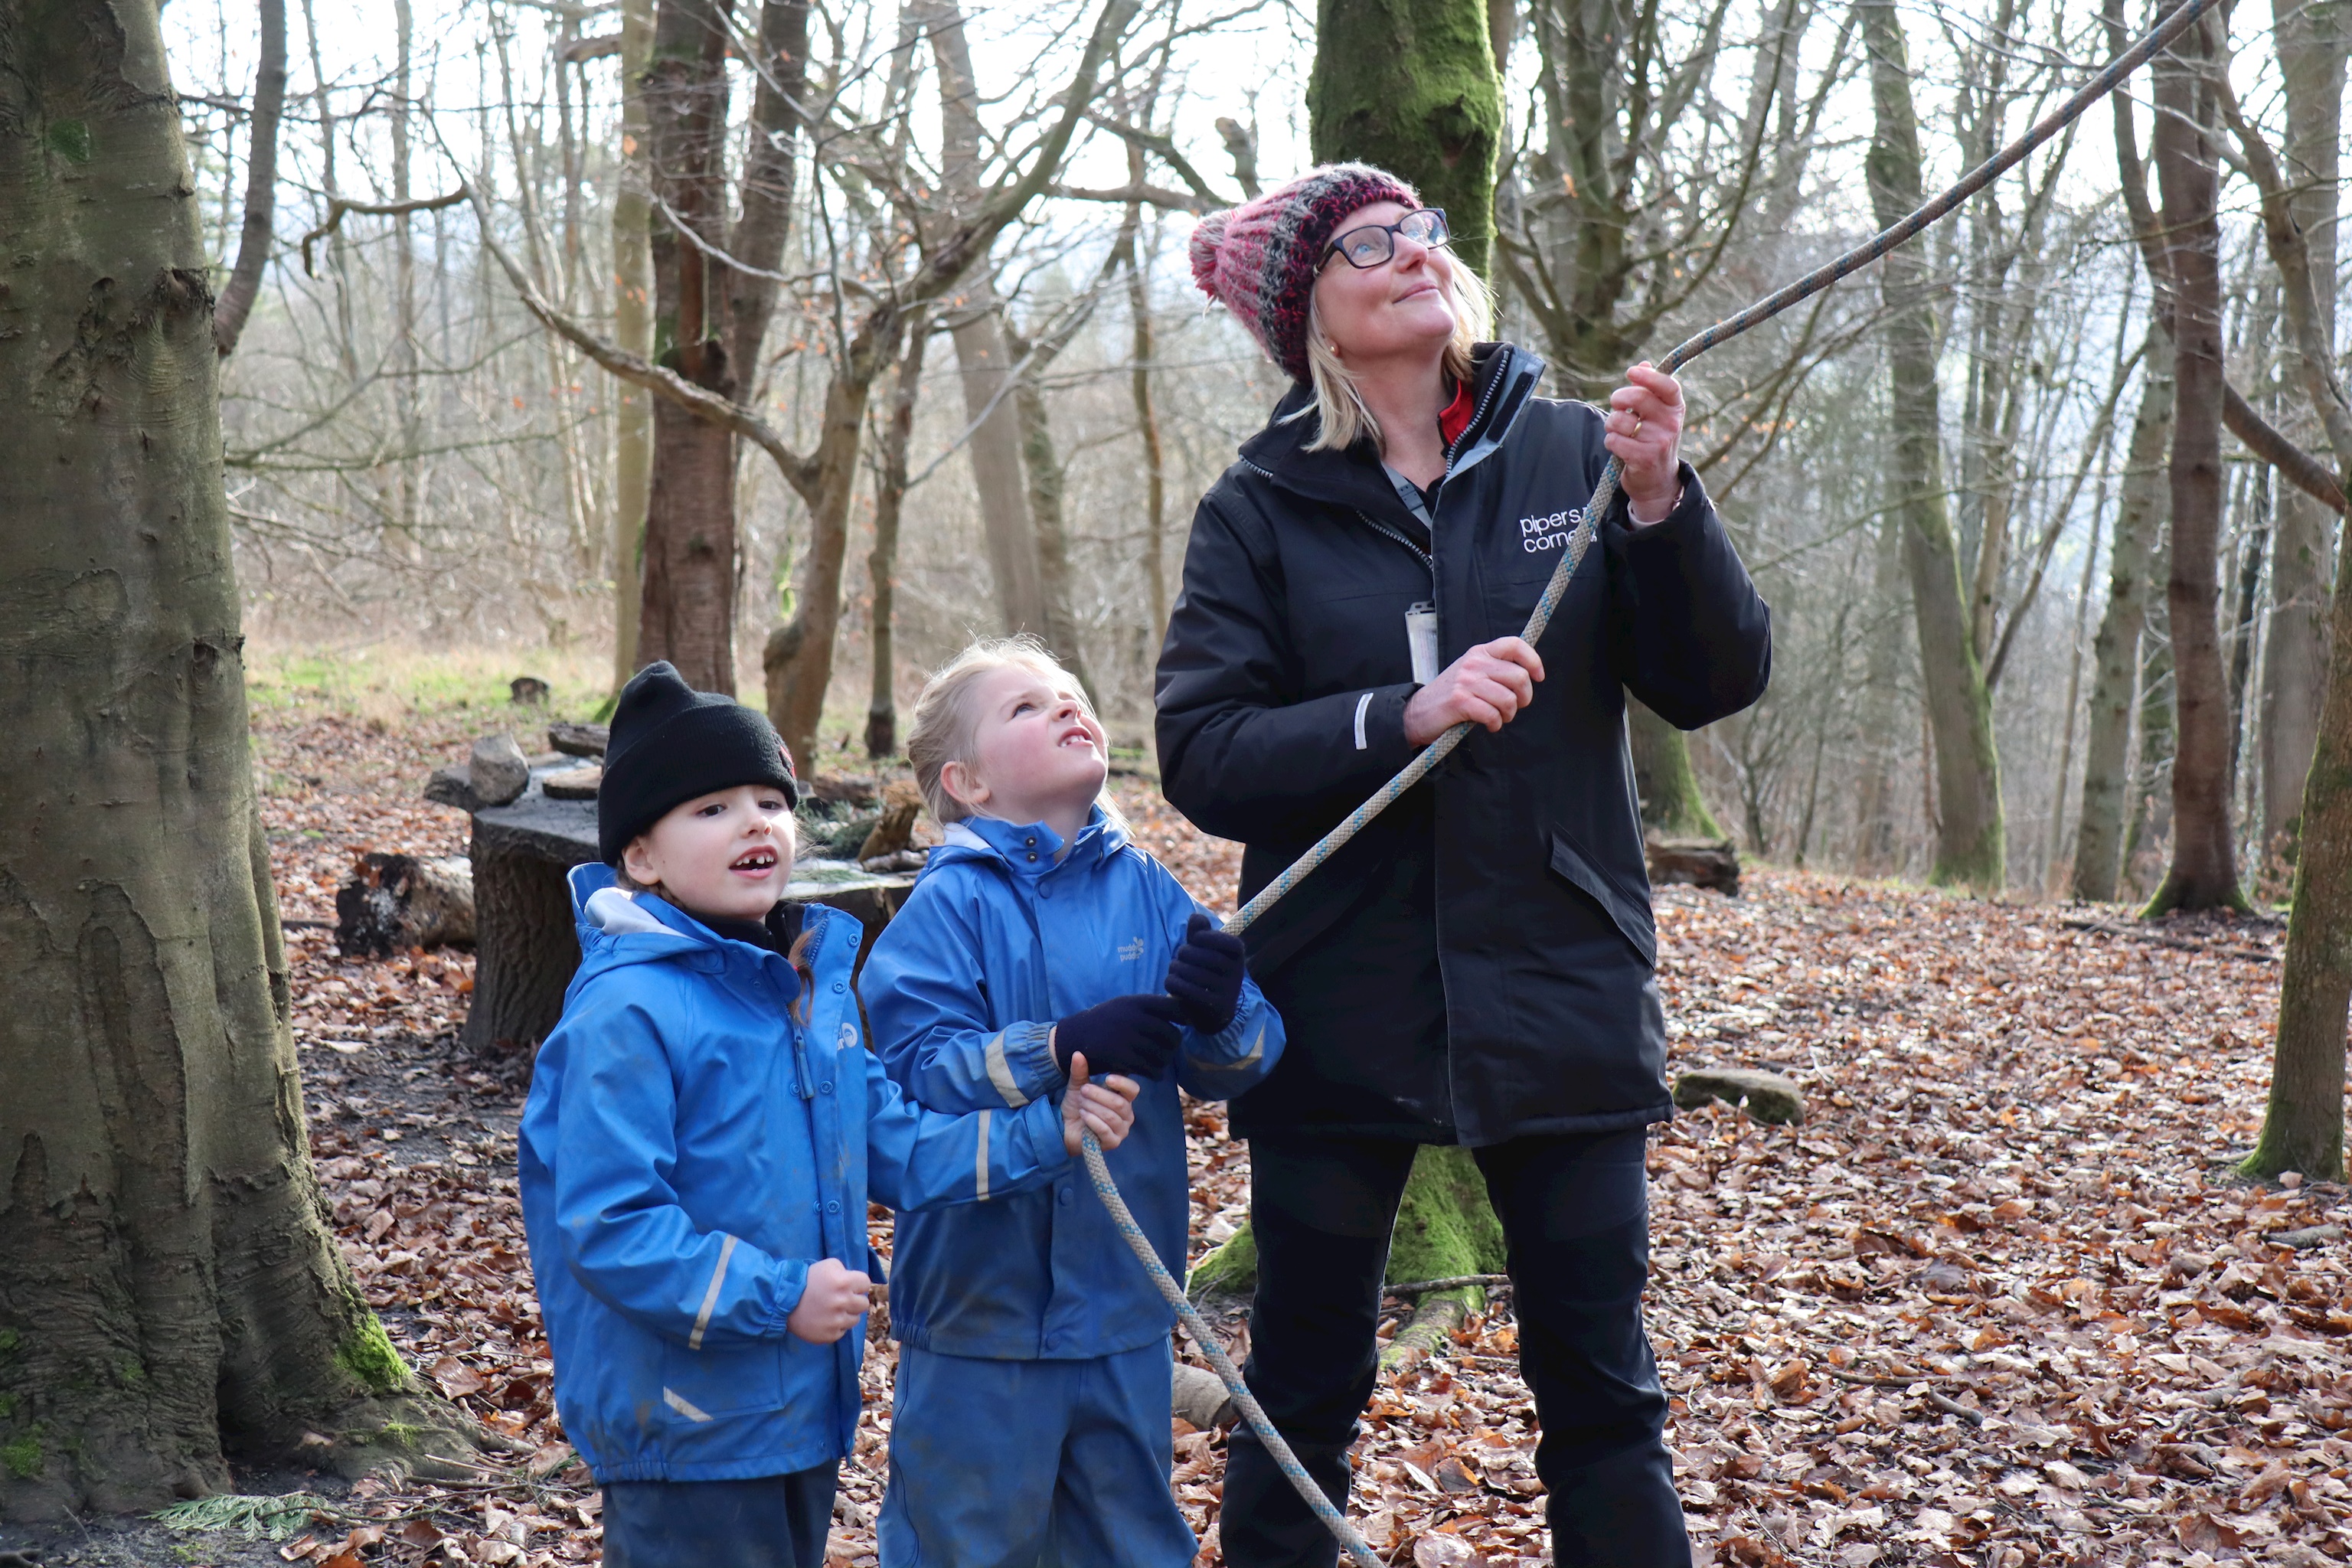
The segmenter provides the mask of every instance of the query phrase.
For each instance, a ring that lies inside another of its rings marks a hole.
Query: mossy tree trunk
[[[1685,734],[1627,695],[1628,736],[1643,827],[1667,838],[1702,838],[1718,842],[1727,837],[1711,814],[1702,795],[1690,758]]]
[[[1427,205],[1447,210],[1457,256],[1483,274],[1487,267],[1493,226],[1494,178],[1502,124],[1500,88],[1486,0],[1319,0],[1317,54],[1308,88],[1312,152],[1318,162],[1356,161],[1384,168],[1412,184]],[[1429,1148],[1417,1160],[1404,1193],[1391,1258],[1391,1279],[1420,1279],[1499,1269],[1500,1227],[1467,1150]],[[1435,1324],[1459,1320],[1462,1297],[1423,1300],[1422,1315]],[[1491,1260],[1480,1264],[1450,1238],[1493,1236]],[[1397,1273],[1408,1266],[1432,1272]],[[1424,1247],[1422,1237],[1443,1239]]]
[[[1411,182],[1427,205],[1446,209],[1456,253],[1480,274],[1486,273],[1493,234],[1493,186],[1503,115],[1487,12],[1484,0],[1318,0],[1318,45],[1307,90],[1312,153],[1318,163],[1356,161],[1381,167]]]
[[[1902,247],[1882,261],[1895,454],[1893,513],[1902,521],[1905,564],[1912,587],[1924,695],[1934,744],[1937,816],[1931,882],[1997,894],[2005,879],[2005,829],[1990,694],[1970,638],[1943,476],[1935,320],[1925,261],[1916,249]],[[1922,201],[1923,164],[1902,24],[1891,0],[1866,0],[1860,10],[1874,94],[1876,126],[1866,165],[1874,215],[1881,226],[1893,224]]]
[[[315,1431],[334,1440],[308,1458],[350,1469],[387,1457],[387,1426],[405,1444],[452,1419],[404,1396],[410,1382],[335,1247],[308,1151],[289,1020],[288,973],[250,766],[239,620],[221,466],[213,309],[188,165],[153,0],[23,0],[0,26],[0,248],[12,261],[0,305],[0,629],[12,677],[0,695],[6,811],[0,822],[0,1519],[145,1509],[227,1484],[225,1452],[285,1460]]]
[[[1400,1204],[1384,1278],[1391,1285],[1502,1272],[1506,1263],[1505,1237],[1471,1151],[1458,1146],[1433,1145],[1421,1148]],[[1384,1360],[1436,1347],[1485,1297],[1484,1288],[1473,1286],[1422,1295],[1412,1321],[1391,1340]],[[1196,1300],[1213,1295],[1248,1296],[1255,1291],[1258,1257],[1253,1234],[1246,1226],[1192,1268],[1186,1288]]]

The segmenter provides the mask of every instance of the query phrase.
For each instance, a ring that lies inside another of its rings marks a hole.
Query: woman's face
[[[1394,235],[1392,259],[1370,268],[1359,268],[1328,250],[1313,295],[1321,329],[1345,363],[1426,354],[1433,363],[1452,337],[1455,326],[1450,257],[1400,235]],[[1393,201],[1381,201],[1354,211],[1332,231],[1335,238],[1362,226],[1393,224],[1412,209]]]

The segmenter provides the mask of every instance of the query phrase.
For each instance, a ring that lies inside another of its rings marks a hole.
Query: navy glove
[[[1167,994],[1182,1005],[1184,1019],[1198,1032],[1213,1036],[1230,1026],[1235,1015],[1245,973],[1245,950],[1240,937],[1213,929],[1210,917],[1196,910],[1189,918],[1186,937],[1171,962],[1165,984]]]
[[[1057,1021],[1053,1037],[1053,1052],[1066,1077],[1073,1054],[1084,1054],[1093,1079],[1114,1073],[1147,1079],[1163,1075],[1181,1047],[1181,1005],[1169,996],[1137,994],[1118,996]]]

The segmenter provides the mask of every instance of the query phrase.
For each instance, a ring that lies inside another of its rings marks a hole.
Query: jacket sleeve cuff
[[[1713,509],[1696,469],[1685,460],[1678,469],[1679,495],[1675,505],[1665,517],[1654,522],[1637,525],[1632,521],[1630,499],[1621,490],[1612,502],[1605,521],[1607,528],[1619,536],[1616,542],[1621,548],[1637,552],[1650,547],[1667,552],[1692,541]]]
[[[1400,767],[1414,750],[1404,735],[1403,710],[1421,686],[1408,683],[1374,689],[1359,694],[1352,709],[1349,741],[1355,752],[1396,757]]]
[[[984,1047],[984,1066],[990,1083],[1007,1107],[1017,1110],[1036,1100],[1049,1096],[1060,1089],[1065,1076],[1051,1046],[1053,1024],[1024,1021],[1011,1025],[988,1039]]]
[[[788,1332],[788,1318],[804,1297],[811,1262],[800,1259],[774,1259],[774,1303],[772,1309],[770,1336],[780,1337]]]

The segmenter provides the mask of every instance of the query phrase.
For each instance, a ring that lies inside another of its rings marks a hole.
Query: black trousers
[[[824,1568],[839,1468],[830,1463],[782,1475],[738,1481],[612,1482],[603,1487],[604,1563],[606,1568]]]
[[[1541,1430],[1535,1466],[1547,1489],[1555,1563],[1564,1568],[1689,1568],[1691,1554],[1663,1435],[1667,1406],[1639,1309],[1647,1267],[1645,1128],[1596,1135],[1529,1137],[1475,1152],[1507,1242],[1523,1373],[1533,1393]],[[1286,1136],[1251,1140],[1252,1220],[1259,1262],[1245,1379],[1278,1430],[1333,1501],[1346,1509],[1349,1450],[1377,1376],[1376,1334],[1391,1232],[1417,1145],[1399,1141]],[[1231,1568],[1324,1568],[1338,1562],[1338,1546],[1244,1425],[1232,1432],[1218,1532]]]

